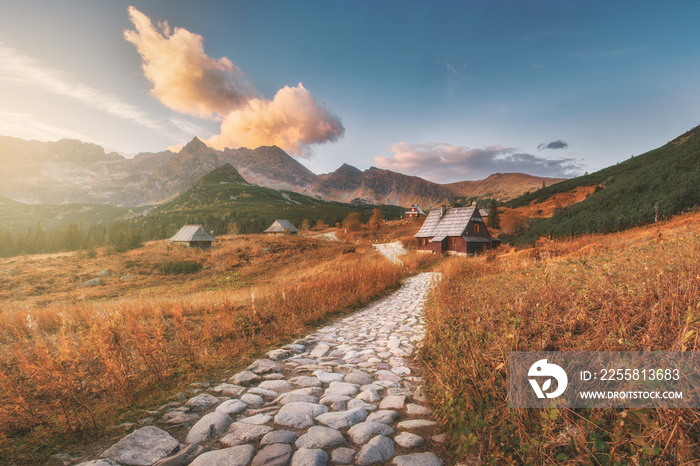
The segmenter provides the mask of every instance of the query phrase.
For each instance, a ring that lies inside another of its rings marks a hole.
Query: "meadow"
[[[57,450],[99,439],[107,427],[144,417],[143,408],[152,407],[198,380],[211,380],[244,367],[267,350],[288,343],[341,313],[351,311],[397,288],[402,278],[413,274],[432,258],[411,254],[403,266],[391,265],[367,243],[326,241],[310,237],[273,237],[262,235],[223,236],[213,249],[204,251],[169,245],[163,240],[121,254],[105,249],[46,255],[22,256],[0,260],[0,462],[39,463]],[[415,227],[404,222],[402,226],[381,229],[403,235]],[[103,285],[87,287],[83,282],[99,277]]]
[[[509,409],[507,405],[507,351],[696,351],[700,345],[700,213],[696,212],[650,226],[607,235],[588,235],[565,241],[539,240],[534,247],[519,250],[508,246],[473,259],[448,259],[439,266],[444,278],[433,293],[427,311],[427,333],[422,356],[429,397],[439,423],[450,439],[443,452],[445,458],[466,464],[696,464],[700,455],[700,411],[689,409]]]

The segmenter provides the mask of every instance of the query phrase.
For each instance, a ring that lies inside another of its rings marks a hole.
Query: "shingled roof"
[[[170,242],[195,242],[218,241],[205,231],[202,225],[184,225],[174,236],[169,239]]]
[[[299,231],[287,220],[279,219],[274,221],[270,227],[263,232],[265,233],[293,233]]]
[[[423,238],[427,237],[439,240],[449,237],[462,236],[470,220],[474,214],[475,207],[446,208],[445,214],[441,216],[441,210],[437,209],[430,212],[420,230],[413,236],[417,238]]]

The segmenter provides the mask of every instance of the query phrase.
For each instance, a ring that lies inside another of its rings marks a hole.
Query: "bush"
[[[196,261],[190,260],[182,260],[180,261],[171,261],[160,264],[159,269],[161,273],[169,275],[186,274],[190,274],[198,272],[203,268],[202,264]]]

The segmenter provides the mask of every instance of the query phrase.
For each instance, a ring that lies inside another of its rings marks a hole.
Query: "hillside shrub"
[[[162,274],[170,275],[191,274],[199,272],[203,268],[203,264],[199,262],[191,260],[181,260],[177,261],[170,261],[159,264],[159,269]]]

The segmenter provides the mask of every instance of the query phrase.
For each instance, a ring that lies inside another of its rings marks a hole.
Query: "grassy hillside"
[[[51,230],[58,227],[65,227],[71,223],[81,223],[86,226],[111,223],[116,220],[125,220],[135,217],[144,211],[146,207],[129,208],[106,205],[86,204],[38,205],[27,204],[15,201],[0,194],[0,225],[5,228],[17,232],[30,228],[34,228],[39,224],[44,228]]]
[[[581,186],[596,187],[595,192],[580,203],[561,209],[550,218],[533,221],[519,241],[530,242],[542,236],[558,238],[587,233],[616,231],[653,222],[657,219],[666,218],[699,205],[700,200],[700,129],[697,127],[659,148],[594,173],[561,182],[510,201],[504,205],[514,208],[544,201],[556,194],[570,191]]]
[[[697,351],[700,347],[700,281],[699,244],[700,213],[691,213],[654,225],[606,235],[590,235],[571,241],[540,241],[537,247],[518,250],[507,246],[471,260],[449,259],[442,265],[443,279],[432,295],[427,311],[426,336],[422,352],[428,396],[440,426],[450,436],[444,452],[451,464],[519,464],[662,465],[697,464],[700,453],[697,425],[698,409],[509,409],[507,399],[508,351]]]
[[[207,230],[219,235],[234,229],[242,233],[260,233],[276,219],[286,219],[298,227],[306,218],[313,226],[320,220],[329,225],[335,225],[352,212],[359,212],[364,222],[368,219],[376,205],[355,205],[325,201],[289,191],[279,191],[247,183],[232,166],[226,165],[216,169],[204,177],[186,192],[169,202],[160,206],[145,216],[133,222],[144,230],[146,238],[165,238],[187,223],[204,224]],[[396,219],[403,215],[404,209],[396,206],[379,206],[387,219]]]

